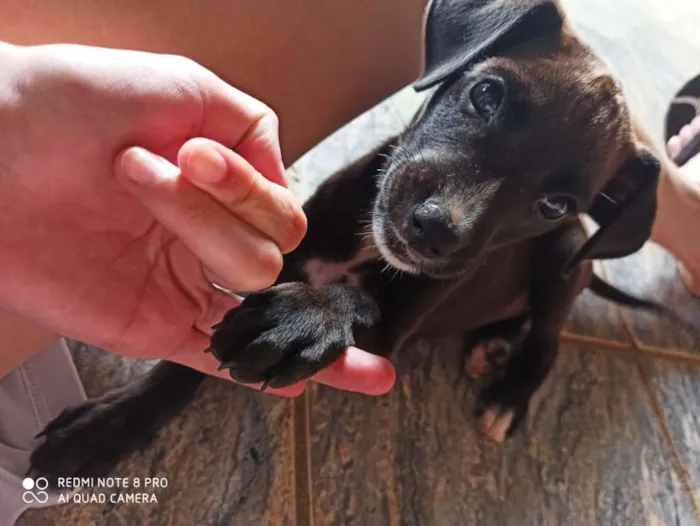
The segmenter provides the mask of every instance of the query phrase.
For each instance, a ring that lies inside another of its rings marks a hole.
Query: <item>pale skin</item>
[[[231,87],[193,62],[174,57],[73,46],[3,47],[0,52],[6,70],[0,92],[2,119],[13,130],[0,147],[3,221],[0,227],[1,275],[0,306],[55,331],[126,354],[171,359],[208,372],[215,370],[212,358],[192,350],[207,347],[209,328],[240,300],[211,287],[213,281],[233,290],[253,290],[271,285],[281,268],[282,254],[294,249],[305,233],[306,221],[297,201],[285,187],[275,116],[265,105]],[[188,135],[207,137],[188,141]]]
[[[278,0],[209,0],[203,10],[201,2],[157,0],[146,2],[127,0],[113,4],[90,0],[71,4],[69,17],[65,8],[47,0],[10,0],[0,5],[0,40],[24,46],[56,42],[134,49],[187,56],[212,70],[221,79],[270,106],[279,117],[282,159],[289,165],[325,136],[418,77],[421,66],[421,22],[426,0],[383,0],[368,2],[354,0],[316,1],[290,1],[280,10]],[[229,147],[224,151],[211,142],[182,142],[174,151],[158,152],[172,162],[155,171],[162,191],[183,178],[218,203],[230,201],[232,187],[236,187],[240,178],[256,178],[267,191],[257,202],[274,203],[269,179],[275,180],[278,170],[255,166],[255,162],[236,149],[228,136],[225,141],[220,137],[208,137]],[[659,215],[653,238],[685,261],[687,269],[700,270],[700,253],[693,246],[691,226],[700,217],[700,190],[686,177],[693,168],[689,165],[682,172],[672,169],[665,174],[659,192]],[[29,308],[12,310],[23,315],[0,315],[0,340],[6,350],[0,360],[0,375],[55,338],[55,333],[42,327],[60,328],[37,315],[30,316]],[[338,387],[376,394],[389,390],[395,375],[387,362],[352,349],[340,360],[316,379]],[[246,203],[227,212],[258,232],[252,237],[236,237],[250,242],[250,247],[258,247],[261,239],[272,242],[273,259],[294,243],[267,233],[253,207]],[[197,178],[197,170],[189,170],[187,160],[197,153],[204,159],[214,151],[224,155],[227,169],[222,188]],[[214,365],[200,354],[207,336],[204,319],[187,327],[199,326],[200,334],[179,353],[161,350],[165,356],[211,373]],[[123,164],[129,160],[148,165],[143,150],[124,155],[114,152],[114,170],[109,173],[139,202],[144,203],[143,189],[126,181]],[[200,266],[215,280],[230,272],[230,266],[213,263]],[[159,203],[188,202],[177,199],[162,200],[167,191],[147,203],[156,217]],[[153,347],[136,346],[129,354],[154,355]],[[232,305],[232,298],[221,298],[221,309]],[[282,394],[295,395],[303,389],[302,384]],[[92,337],[94,343],[103,343],[104,334]],[[169,222],[162,212],[157,221]],[[199,236],[190,233],[191,245]],[[213,310],[206,323],[215,317]],[[205,255],[196,255],[200,263]]]
[[[681,168],[672,168],[663,181],[659,193],[659,211],[653,234],[653,239],[674,254],[679,260],[679,268],[681,276],[691,292],[700,296],[700,245],[698,241],[696,228],[700,220],[700,155],[696,155]],[[700,117],[696,117],[692,122],[682,128],[678,136],[673,137],[668,141],[667,149],[670,157],[677,155],[685,145],[700,133]]]

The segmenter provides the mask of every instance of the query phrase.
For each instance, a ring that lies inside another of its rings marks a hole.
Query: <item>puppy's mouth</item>
[[[403,238],[391,224],[380,215],[375,215],[372,221],[372,231],[375,244],[382,258],[391,266],[401,271],[415,275],[423,274],[433,278],[442,279],[456,277],[463,272],[464,268],[455,268],[451,258],[426,258],[413,249],[408,241]]]

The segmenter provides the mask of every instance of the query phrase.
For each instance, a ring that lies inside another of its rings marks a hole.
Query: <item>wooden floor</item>
[[[672,259],[658,247],[648,246],[639,255],[600,267],[610,280],[636,293],[663,300],[698,329],[688,332],[665,320],[621,310],[586,294],[580,299],[570,321],[556,368],[539,394],[521,433],[505,445],[486,444],[475,431],[472,415],[474,396],[462,369],[459,339],[417,340],[396,361],[400,376],[395,389],[387,396],[374,399],[314,386],[298,401],[280,400],[222,382],[211,381],[186,413],[169,427],[158,442],[119,469],[122,476],[167,476],[169,487],[157,492],[158,504],[125,505],[73,504],[24,515],[23,525],[335,525],[379,526],[560,525],[700,525],[700,301],[689,296],[678,280]],[[621,75],[634,107],[660,139],[665,106],[680,84],[700,71],[700,3],[696,0],[565,0],[565,5],[575,23]],[[406,90],[326,141],[291,169],[300,193],[306,193],[321,176],[367,150],[377,140],[400,128],[415,108],[416,96]],[[90,395],[124,382],[145,367],[77,344],[75,356]]]

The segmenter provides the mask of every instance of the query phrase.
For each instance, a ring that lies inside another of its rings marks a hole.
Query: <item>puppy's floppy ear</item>
[[[589,238],[566,265],[564,272],[568,272],[585,259],[606,259],[617,258],[632,254],[640,249],[650,237],[656,213],[656,193],[661,170],[660,161],[655,155],[644,147],[640,147],[630,159],[622,165],[616,174],[596,197],[588,213],[598,224],[599,228],[594,235]]]
[[[510,45],[534,37],[560,30],[563,22],[562,16],[553,0],[432,0],[426,11],[424,43],[425,49],[425,68],[423,76],[413,85],[416,91],[428,89],[454,73]]]

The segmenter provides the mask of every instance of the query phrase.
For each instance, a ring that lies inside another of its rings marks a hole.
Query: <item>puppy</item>
[[[635,132],[621,90],[603,63],[571,30],[554,0],[433,0],[425,14],[425,72],[415,85],[417,90],[433,90],[407,129],[352,166],[329,178],[305,205],[309,229],[299,248],[287,257],[277,285],[250,295],[215,327],[210,350],[236,381],[282,387],[307,378],[334,361],[349,344],[386,356],[415,334],[461,332],[475,342],[467,368],[470,375],[481,375],[495,362],[499,371],[481,392],[477,412],[483,434],[499,442],[513,432],[526,414],[528,404],[555,361],[559,334],[575,298],[586,286],[609,298],[642,307],[654,306],[613,289],[592,275],[590,260],[621,257],[637,251],[651,235],[660,165]],[[149,438],[190,400],[204,375],[165,361],[132,384],[62,414],[44,430],[45,441],[31,454],[32,472],[44,476],[93,476],[103,473]],[[588,240],[578,218],[587,213],[600,227]]]

